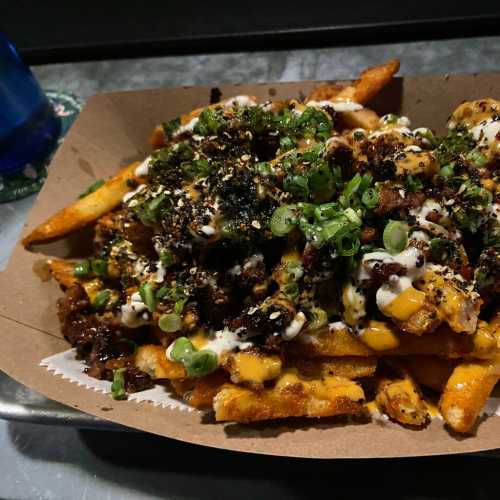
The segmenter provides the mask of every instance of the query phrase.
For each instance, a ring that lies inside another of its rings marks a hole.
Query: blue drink
[[[61,125],[51,106],[28,67],[21,60],[13,45],[0,34],[0,173],[14,172],[30,162],[42,159],[52,151],[60,134]]]

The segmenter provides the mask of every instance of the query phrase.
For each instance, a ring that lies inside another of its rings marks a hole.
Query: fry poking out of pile
[[[251,422],[292,417],[318,418],[339,415],[366,415],[370,407],[404,425],[420,429],[430,423],[434,401],[447,425],[456,432],[470,434],[499,377],[500,207],[499,203],[500,103],[492,98],[462,103],[451,116],[445,137],[437,137],[428,127],[410,128],[410,119],[393,113],[381,117],[366,105],[392,80],[400,62],[393,61],[364,71],[351,86],[321,85],[303,102],[294,99],[260,103],[253,96],[235,96],[157,126],[150,141],[155,151],[141,163],[133,164],[54,215],[23,238],[26,246],[60,238],[91,223],[95,226],[94,253],[81,262],[49,261],[50,272],[66,292],[57,305],[62,331],[94,377],[113,381],[112,392],[116,400],[168,380],[171,390],[195,408],[214,411],[217,421]]]

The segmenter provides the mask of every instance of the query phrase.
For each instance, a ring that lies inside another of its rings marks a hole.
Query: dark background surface
[[[237,50],[256,50],[372,43],[453,37],[476,36],[500,33],[500,2],[487,0],[460,3],[453,0],[422,0],[416,1],[372,0],[333,2],[255,1],[245,2],[236,0],[212,2],[190,0],[176,1],[79,1],[65,2],[30,0],[3,0],[0,4],[0,27],[19,47],[22,55],[28,64],[95,59],[123,58],[180,53],[226,52]]]

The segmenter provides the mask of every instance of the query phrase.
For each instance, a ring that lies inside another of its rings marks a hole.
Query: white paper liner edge
[[[89,376],[83,372],[83,365],[82,361],[76,359],[76,349],[69,349],[69,350],[47,357],[40,362],[40,366],[44,366],[50,371],[73,383],[106,394],[111,394],[111,382],[97,379]],[[139,402],[148,402],[154,405],[181,411],[197,411],[186,403],[174,398],[167,392],[165,387],[157,384],[154,388],[140,392],[129,394],[128,400]],[[494,415],[500,416],[500,397],[495,396],[489,398],[480,415],[485,415],[489,416]],[[386,416],[377,412],[373,412],[372,416],[374,420],[386,420]],[[440,415],[435,418],[443,419]]]
[[[46,367],[50,371],[73,383],[106,394],[111,394],[111,387],[112,383],[108,381],[95,379],[83,372],[84,365],[81,361],[76,359],[76,353],[75,349],[72,349],[47,357],[40,362],[40,366]],[[151,403],[155,406],[189,412],[198,411],[187,404],[173,397],[169,394],[164,386],[157,384],[154,388],[128,395],[128,400],[138,402],[147,402]]]

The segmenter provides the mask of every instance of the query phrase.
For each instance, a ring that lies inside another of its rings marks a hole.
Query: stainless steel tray
[[[8,420],[23,421],[32,423],[60,425],[67,425],[82,428],[119,431],[134,431],[128,428],[84,413],[51,400],[19,383],[0,371],[0,418]]]

